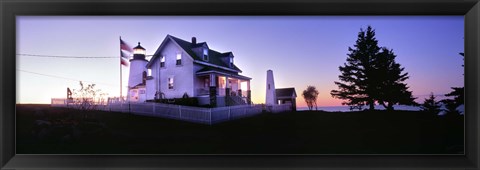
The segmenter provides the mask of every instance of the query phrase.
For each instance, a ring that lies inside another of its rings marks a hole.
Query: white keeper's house
[[[153,101],[159,99],[170,99],[181,98],[186,96],[198,98],[198,105],[209,105],[213,107],[219,107],[223,106],[251,104],[250,78],[239,74],[242,72],[234,63],[234,56],[232,52],[218,52],[209,48],[206,42],[197,42],[195,37],[192,37],[190,42],[175,37],[168,34],[148,62],[146,58],[146,51],[139,43],[134,49],[134,54],[130,61],[130,72],[128,84],[129,90],[128,97],[131,102],[140,102]]]

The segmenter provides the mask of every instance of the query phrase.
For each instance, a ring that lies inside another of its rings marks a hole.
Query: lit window
[[[161,58],[160,67],[165,67],[165,57],[167,56],[162,56]]]
[[[173,85],[174,81],[173,77],[169,77],[171,78],[168,78],[168,89],[173,89],[174,85],[174,83]]]
[[[153,70],[149,69],[147,71],[147,76],[152,76],[152,71]]]
[[[182,59],[181,61],[182,57],[181,53],[179,53],[178,55],[177,53],[176,60],[176,65],[181,65],[182,63],[181,64]]]
[[[208,49],[204,48],[203,51],[203,60],[208,61]]]

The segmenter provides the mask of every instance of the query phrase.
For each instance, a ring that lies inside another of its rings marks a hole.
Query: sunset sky
[[[50,103],[50,98],[66,98],[66,87],[79,89],[78,81],[82,80],[88,83],[96,83],[98,88],[112,96],[119,96],[119,58],[78,59],[64,58],[46,58],[18,54],[99,57],[119,57],[119,36],[132,46],[140,42],[149,55],[153,54],[168,34],[188,41],[195,36],[198,42],[207,42],[211,49],[221,52],[233,51],[236,65],[243,71],[242,75],[251,77],[252,99],[254,103],[264,103],[266,74],[268,69],[273,70],[276,88],[295,87],[298,96],[297,104],[301,107],[306,105],[300,93],[309,85],[316,86],[320,93],[317,102],[319,106],[340,106],[342,101],[331,97],[330,91],[337,88],[333,81],[338,81],[339,68],[346,60],[349,47],[354,46],[359,30],[370,25],[375,29],[379,45],[391,48],[397,56],[396,61],[401,64],[410,75],[410,79],[406,81],[418,102],[422,102],[425,97],[432,92],[437,95],[442,95],[451,91],[450,87],[462,87],[464,83],[462,58],[458,53],[464,51],[464,16],[353,16],[241,16],[137,16],[133,17],[117,16],[81,16],[77,17],[41,16],[17,16],[17,103]],[[128,67],[123,67],[124,96],[128,79]]]

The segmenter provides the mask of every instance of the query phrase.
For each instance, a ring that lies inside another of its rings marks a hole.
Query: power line
[[[26,56],[36,57],[53,58],[117,58],[118,60],[119,56],[115,57],[99,56],[95,57],[89,56],[61,56],[49,55],[45,55],[29,54],[17,54],[15,55]]]
[[[15,70],[19,71],[24,72],[37,75],[45,76],[49,77],[62,79],[74,81],[80,81],[89,83],[100,84],[110,86],[117,86],[115,85],[114,85],[106,83],[98,83],[90,81],[86,81],[74,79],[69,78],[65,77],[58,76],[54,75],[45,74],[34,72],[18,69]]]
[[[48,55],[30,54],[17,54],[15,55],[22,56],[38,57],[47,58],[68,58],[85,59],[94,59],[109,58],[113,58],[117,59],[121,57],[119,56],[113,56],[115,57],[109,56],[66,56]],[[145,55],[148,57],[152,56],[154,55]]]

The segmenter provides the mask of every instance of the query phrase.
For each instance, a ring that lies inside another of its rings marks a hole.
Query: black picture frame
[[[97,1],[89,0],[85,1],[75,0],[1,0],[0,5],[0,35],[1,39],[0,52],[0,111],[0,169],[26,169],[30,168],[49,169],[57,168],[61,169],[72,168],[82,169],[91,168],[125,168],[135,169],[148,168],[181,169],[194,168],[198,169],[229,168],[235,169],[256,168],[268,168],[275,169],[280,168],[295,169],[306,168],[323,169],[342,168],[346,169],[357,168],[365,168],[398,169],[402,168],[423,169],[479,169],[480,164],[479,139],[479,93],[478,89],[479,75],[480,7],[479,0],[331,0],[231,0],[227,2],[220,0],[195,1],[191,0],[111,0]],[[205,155],[183,155],[179,156],[165,155],[15,155],[15,95],[16,81],[15,77],[16,25],[15,17],[20,15],[175,15],[465,15],[465,87],[466,105],[465,124],[466,130],[465,155],[387,155],[317,155],[313,156],[273,155],[231,155],[227,156]]]

